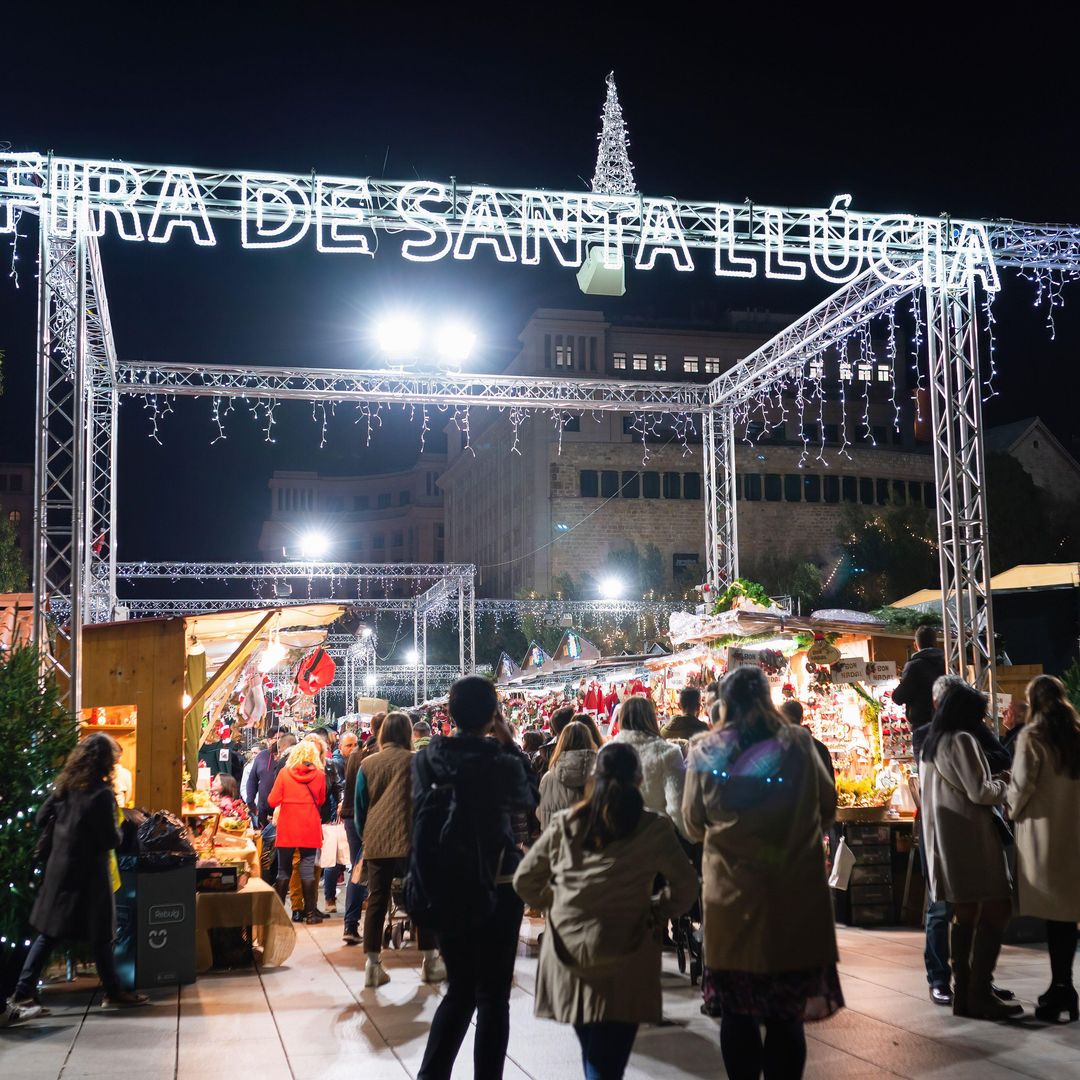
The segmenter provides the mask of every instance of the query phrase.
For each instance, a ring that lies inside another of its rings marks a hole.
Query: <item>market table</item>
[[[289,958],[295,946],[296,937],[295,930],[284,907],[273,888],[259,877],[252,877],[243,888],[234,892],[201,892],[196,894],[196,971],[202,974],[212,969],[213,957],[209,931],[218,928],[252,928],[254,946],[261,949],[260,965],[264,967],[280,966]]]

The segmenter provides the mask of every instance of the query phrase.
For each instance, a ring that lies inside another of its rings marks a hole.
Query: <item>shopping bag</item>
[[[340,865],[349,865],[349,854],[348,843],[343,823],[337,822],[322,825],[323,841],[319,865],[325,868]]]
[[[841,890],[847,890],[852,870],[856,862],[856,858],[847,844],[845,839],[841,837],[833,862],[833,867],[828,883],[830,887]]]

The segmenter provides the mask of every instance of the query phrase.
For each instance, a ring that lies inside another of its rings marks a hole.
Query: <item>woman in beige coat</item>
[[[1072,1022],[1080,1018],[1077,992],[1073,985],[1073,964],[1078,941],[1077,924],[1080,919],[1080,719],[1067,699],[1064,686],[1059,679],[1043,674],[1027,685],[1029,720],[1018,737],[1008,795],[1010,812],[1016,828],[1017,868],[1020,914],[1045,919],[1053,982],[1039,1000],[1036,1017],[1056,1021],[1064,1011]]]
[[[1022,1015],[1022,1005],[1001,1001],[993,992],[992,977],[1011,910],[1011,887],[1000,824],[993,808],[1004,805],[1008,781],[992,775],[976,734],[986,715],[986,696],[963,681],[950,684],[938,702],[920,757],[923,832],[930,891],[934,899],[951,904],[950,955],[953,972],[953,1015],[998,1020]]]
[[[682,850],[669,818],[645,809],[640,789],[641,765],[637,753],[625,743],[611,742],[599,752],[586,799],[573,808],[559,813],[525,856],[514,877],[514,888],[526,903],[546,910],[547,923],[540,954],[535,1001],[535,1014],[573,1025],[581,1045],[585,1077],[617,1078],[623,1076],[639,1023],[658,1023],[661,1018],[661,941],[666,920],[689,910],[698,892],[698,878]],[[668,883],[657,900],[651,896],[658,874]]]
[[[835,969],[837,954],[832,906],[826,879],[822,832],[835,815],[836,793],[806,729],[789,724],[774,707],[766,677],[758,667],[738,667],[718,687],[722,726],[690,744],[682,812],[690,839],[704,841],[703,891],[706,1001],[721,1010],[721,1051],[731,1080],[757,1078],[763,1070],[769,1078],[800,1078],[805,1061],[804,1021],[830,1015],[844,1004]]]

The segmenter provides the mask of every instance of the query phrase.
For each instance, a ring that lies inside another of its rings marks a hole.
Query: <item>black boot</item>
[[[967,1016],[969,1003],[970,963],[973,929],[973,925],[953,922],[949,929],[949,948],[953,979],[952,1009],[955,1016]]]
[[[279,878],[274,881],[273,886],[276,893],[284,906],[288,900],[289,880],[286,878]]]
[[[318,888],[318,882],[313,879],[302,881],[302,888],[305,906],[304,913],[306,923],[310,925],[319,924],[328,917],[318,910],[317,904]]]
[[[1000,1001],[992,992],[992,980],[1002,941],[1002,930],[986,923],[978,923],[975,928],[972,946],[970,970],[970,982],[968,1002],[969,1008],[968,1015],[975,1019],[997,1020],[1014,1019],[1024,1014],[1023,1005]]]
[[[1035,1011],[1036,1019],[1056,1023],[1060,1020],[1060,1014],[1064,1012],[1068,1014],[1069,1022],[1076,1022],[1080,1017],[1080,1003],[1076,989],[1071,985],[1062,985],[1052,984],[1045,994],[1041,995],[1038,1000],[1039,1004]]]

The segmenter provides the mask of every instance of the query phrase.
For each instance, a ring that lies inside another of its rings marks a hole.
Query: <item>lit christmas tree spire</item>
[[[614,72],[610,72],[606,79],[607,95],[602,114],[602,129],[598,136],[599,147],[596,168],[590,185],[594,192],[613,195],[628,195],[636,192],[632,166],[627,153],[629,142],[615,84]]]

